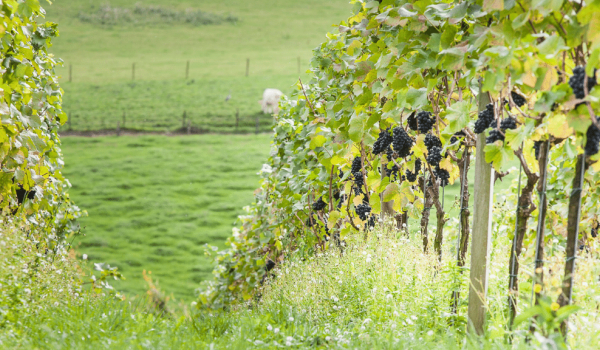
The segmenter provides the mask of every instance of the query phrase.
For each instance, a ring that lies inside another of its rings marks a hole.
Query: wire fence
[[[61,134],[71,135],[104,134],[149,133],[184,134],[195,134],[214,133],[233,134],[237,133],[242,134],[270,132],[273,126],[273,116],[261,112],[250,115],[240,115],[238,111],[234,116],[206,115],[199,115],[193,116],[184,111],[180,118],[149,117],[145,118],[128,118],[125,111],[120,118],[113,116],[99,116],[95,117],[81,116],[76,113],[70,113],[68,121],[61,129]]]

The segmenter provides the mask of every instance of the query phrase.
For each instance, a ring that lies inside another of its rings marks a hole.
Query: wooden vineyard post
[[[120,136],[120,122],[117,122],[116,129],[116,136]]]
[[[190,135],[191,133],[191,120],[188,121],[187,130],[187,134]]]
[[[572,191],[569,199],[568,214],[566,259],[564,276],[561,294],[558,299],[558,304],[562,307],[571,304],[572,298],[574,280],[575,264],[575,260],[577,256],[578,245],[579,227],[581,216],[581,210],[582,190],[584,182],[586,156],[585,153],[578,156],[576,165],[575,174],[573,181]],[[566,337],[567,333],[567,320],[565,319],[561,325],[561,331]]]
[[[482,133],[477,136],[474,190],[474,208],[471,252],[470,283],[468,303],[468,332],[475,332],[480,335],[484,334],[486,314],[485,305],[488,283],[491,237],[491,221],[493,193],[493,182],[494,172],[491,164],[486,162],[484,149],[486,144],[486,135]],[[485,110],[486,106],[490,101],[489,94],[480,92],[479,99],[479,111]]]

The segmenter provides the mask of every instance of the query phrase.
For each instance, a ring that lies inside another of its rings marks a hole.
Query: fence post
[[[126,112],[124,111],[123,110],[122,123],[123,128],[125,128],[126,122]]]
[[[187,134],[190,135],[191,133],[191,121],[192,120],[188,121],[187,130]]]
[[[247,58],[246,63],[246,72],[245,76],[248,77],[249,75],[249,70],[250,60],[251,59]]]
[[[189,77],[189,70],[190,66],[190,62],[188,59],[186,66],[186,81]]]
[[[236,133],[238,131],[239,121],[239,108],[237,108],[236,111],[236,122],[235,129]]]
[[[120,136],[120,122],[117,121],[116,132],[116,136]]]
[[[259,114],[256,114],[256,123],[255,134],[258,134],[259,132]]]
[[[132,81],[136,80],[135,79],[135,63],[133,63],[132,66]]]
[[[69,82],[72,82],[72,64],[69,64]]]
[[[484,133],[477,135],[474,192],[474,208],[471,252],[470,283],[468,303],[468,332],[475,332],[480,335],[484,334],[486,313],[485,304],[488,286],[488,282],[491,238],[493,187],[494,172],[491,164],[486,162],[484,149],[486,145],[486,138]],[[489,94],[481,92],[482,86],[480,81],[479,104],[479,111],[485,110],[486,106],[490,101]]]

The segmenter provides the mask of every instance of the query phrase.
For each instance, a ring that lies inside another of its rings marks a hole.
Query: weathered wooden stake
[[[120,126],[120,122],[117,122],[116,131],[116,136],[120,136],[120,131],[121,133]]]
[[[572,298],[574,280],[575,262],[577,255],[579,231],[579,225],[581,217],[581,210],[582,190],[584,183],[584,176],[586,168],[586,154],[578,155],[576,166],[575,175],[573,180],[572,191],[569,200],[567,235],[566,259],[565,266],[565,274],[562,287],[562,292],[559,297],[558,302],[561,307],[571,304]],[[561,330],[563,335],[567,336],[567,319],[565,319],[561,325]]]
[[[251,59],[247,58],[246,63],[246,72],[245,76],[248,77],[249,75],[249,70],[250,60]]]
[[[189,79],[189,75],[190,61],[188,60],[186,64],[186,80]]]
[[[532,294],[532,306],[534,302],[534,294],[535,296],[535,303],[537,306],[540,292],[536,292],[535,289],[536,283],[543,287],[544,244],[545,230],[545,221],[547,210],[546,185],[547,181],[547,168],[549,156],[550,145],[550,141],[546,140],[540,147],[539,161],[540,173],[540,178],[538,182],[539,201],[538,216],[538,222],[536,232],[535,268],[534,272]]]
[[[493,185],[494,172],[491,164],[486,162],[484,149],[486,145],[486,136],[482,133],[477,136],[474,193],[474,214],[471,250],[470,285],[468,303],[468,332],[474,332],[480,335],[484,334],[485,328],[486,313],[485,304],[488,286],[488,268],[490,258],[492,205],[493,197]],[[489,93],[479,93],[479,111],[484,110],[490,101]]]
[[[192,120],[188,121],[187,130],[187,134],[190,135],[191,133],[191,121]]]

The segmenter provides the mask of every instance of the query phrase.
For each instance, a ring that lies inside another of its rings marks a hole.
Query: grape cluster
[[[418,122],[418,129],[421,133],[425,133],[429,132],[432,128],[435,121],[435,118],[431,116],[431,113],[426,111],[422,111],[417,114],[416,118]]]
[[[358,157],[355,157],[352,163],[351,171],[352,173],[353,174],[357,172],[360,172],[362,168],[362,164],[361,157],[357,156]]]
[[[355,210],[357,215],[358,215],[361,220],[365,221],[369,215],[371,211],[371,207],[367,204],[359,204],[356,208]]]
[[[21,184],[18,184],[18,188],[16,189],[17,201],[19,206],[23,203],[26,196],[29,200],[33,200],[35,198],[36,192],[35,190],[30,190],[29,192],[24,189]]]
[[[410,155],[410,150],[413,144],[413,140],[410,137],[402,127],[397,127],[393,129],[393,150],[397,153],[398,157],[402,157],[403,158]]]
[[[415,182],[417,178],[417,176],[420,170],[422,164],[420,159],[416,159],[415,164],[415,172],[413,173],[409,170],[406,171],[406,180],[407,178],[409,182]]]
[[[526,104],[526,99],[521,95],[513,91],[511,93],[511,97],[514,103],[519,107],[520,107]]]
[[[533,148],[535,152],[535,158],[538,159],[539,157],[540,147],[543,141],[534,141],[534,144]]]
[[[486,144],[490,144],[495,142],[499,140],[504,141],[505,137],[498,129],[494,129],[490,131],[489,135],[486,139]]]
[[[432,134],[428,133],[425,138],[424,140],[424,144],[425,144],[428,150],[435,146],[442,148],[442,144],[439,138],[436,136]]]
[[[275,266],[276,264],[273,260],[269,259],[268,259],[266,263],[266,269],[267,271],[271,271]]]
[[[375,142],[373,146],[373,154],[375,154],[376,155],[386,151],[391,143],[392,143],[393,139],[389,132],[389,128],[385,130],[380,132],[378,138]]]
[[[355,191],[356,195],[360,194],[362,191],[362,187],[364,184],[364,180],[363,173],[360,171],[353,173],[354,178],[355,182]]]
[[[435,146],[428,150],[428,154],[426,159],[428,163],[432,166],[437,166],[441,160],[442,158],[441,153],[442,149],[439,147]]]
[[[418,124],[417,119],[415,116],[416,112],[414,112],[410,114],[407,120],[408,124],[408,126],[411,130],[416,131],[418,130]]]
[[[586,134],[587,141],[585,147],[585,154],[589,156],[595,155],[599,151],[600,141],[600,130],[592,123],[588,128]],[[596,119],[600,122],[600,117]]]
[[[394,178],[394,181],[397,181],[398,172],[399,170],[398,166],[394,164],[391,169],[385,169],[386,171],[386,175],[387,177],[391,177],[392,174]]]
[[[312,213],[311,216],[310,214],[306,221],[306,226],[309,227],[313,227],[316,222],[316,220],[312,217]]]
[[[510,118],[503,119],[500,124],[500,127],[503,131],[507,129],[515,129],[517,128],[516,121],[514,118],[508,117]]]
[[[434,175],[438,178],[440,179],[440,185],[443,187],[447,186],[449,183],[449,178],[450,176],[448,171],[437,166],[434,171]]]
[[[465,137],[466,135],[463,131],[459,131],[452,136],[450,140],[450,144],[455,144],[453,143],[457,142],[459,137]]]
[[[573,69],[573,74],[569,80],[569,85],[572,89],[577,99],[582,99],[585,97],[584,86],[584,80],[586,76],[585,69],[583,66],[578,66]],[[596,71],[595,69],[593,77],[588,77],[587,85],[588,93],[597,83],[595,76]]]
[[[474,131],[477,134],[484,132],[495,120],[494,115],[493,104],[488,104],[485,110],[481,111],[478,115],[478,119],[475,124]]]
[[[320,197],[316,202],[312,204],[312,209],[316,211],[320,211],[324,209],[326,207],[326,203],[323,201],[323,197]]]

